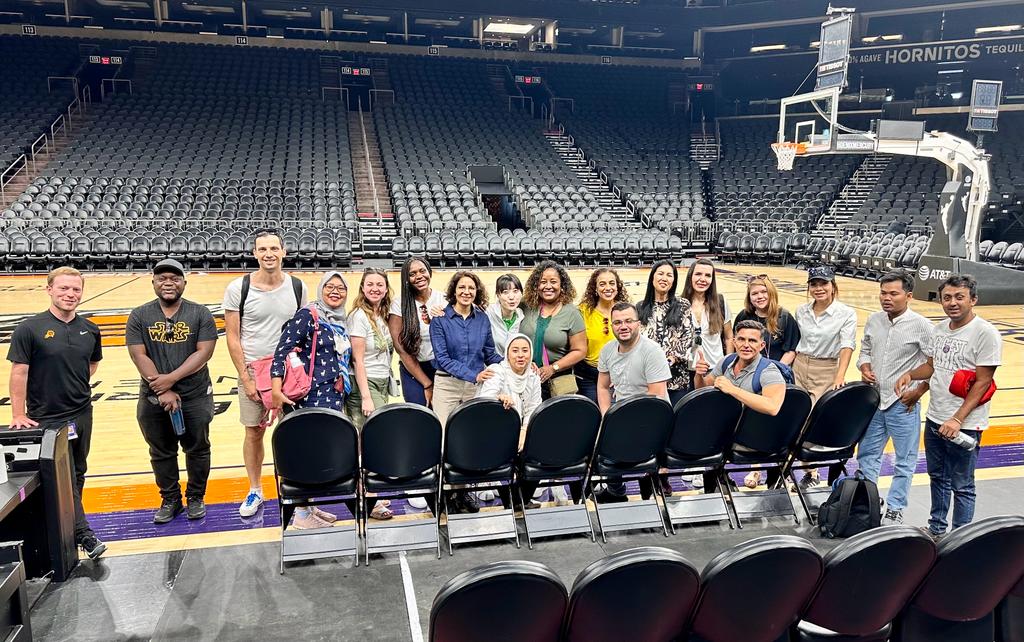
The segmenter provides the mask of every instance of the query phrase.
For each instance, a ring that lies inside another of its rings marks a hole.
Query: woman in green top
[[[573,367],[586,356],[588,344],[583,318],[578,308],[572,305],[576,292],[565,268],[553,261],[545,260],[538,264],[527,279],[523,299],[525,314],[519,330],[534,341],[533,363],[537,366],[543,386],[544,398],[578,393]]]

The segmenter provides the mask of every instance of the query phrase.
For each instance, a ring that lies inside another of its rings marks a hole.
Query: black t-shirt
[[[125,339],[127,345],[143,345],[149,358],[153,361],[160,375],[175,371],[196,350],[200,341],[216,341],[217,331],[213,316],[206,307],[187,300],[183,298],[175,315],[170,318],[166,317],[157,299],[132,310],[127,321]],[[190,399],[210,394],[212,385],[208,368],[205,364],[201,369],[177,382],[172,388],[183,399]],[[143,379],[140,394],[151,395],[148,385]]]
[[[764,319],[754,314],[748,314],[745,309],[738,313],[733,324],[734,332],[736,325],[745,320],[753,320],[765,325],[765,339],[767,346],[769,358],[778,361],[787,352],[795,350],[800,338],[800,331],[797,323],[790,313],[783,309],[779,310],[779,327],[777,333],[773,336],[768,330]]]
[[[15,364],[27,364],[29,368],[27,387],[26,411],[29,418],[41,422],[69,420],[91,406],[90,363],[102,360],[101,334],[97,325],[77,314],[69,323],[62,322],[48,310],[22,321],[14,330],[7,359]]]

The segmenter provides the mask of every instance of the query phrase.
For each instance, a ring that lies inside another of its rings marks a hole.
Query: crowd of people
[[[345,413],[357,427],[395,397],[432,408],[443,424],[458,404],[476,397],[494,398],[520,415],[524,429],[544,398],[572,394],[587,396],[605,413],[613,403],[638,394],[656,395],[674,404],[692,390],[712,385],[758,413],[778,414],[790,382],[808,391],[814,400],[843,385],[857,345],[857,313],[842,301],[832,269],[817,265],[807,271],[807,302],[790,312],[781,307],[776,287],[766,274],[748,277],[742,308],[734,318],[727,298],[719,291],[714,262],[699,258],[681,276],[676,264],[662,260],[650,268],[643,297],[634,304],[619,274],[613,268],[594,269],[580,298],[566,268],[551,259],[539,262],[523,284],[513,273],[497,278],[493,304],[481,279],[471,271],[455,272],[444,291],[432,289],[432,269],[424,258],[410,257],[401,268],[399,292],[393,292],[385,270],[366,268],[350,301],[349,285],[340,271],[324,273],[312,301],[302,281],[284,272],[285,248],[276,231],[258,232],[253,250],[259,269],[230,282],[223,299],[227,348],[237,373],[239,420],[244,428],[243,459],[250,486],[238,514],[251,518],[263,504],[264,431],[292,408],[321,407]],[[881,403],[858,449],[859,466],[870,480],[878,479],[882,449],[890,438],[896,451],[894,477],[886,499],[884,522],[901,523],[918,454],[921,396],[931,390],[924,435],[932,498],[928,531],[937,537],[945,533],[951,501],[953,529],[970,522],[974,512],[976,448],[961,447],[965,441],[979,443],[988,424],[988,400],[1001,356],[1001,339],[992,325],[976,315],[977,287],[971,276],[953,275],[938,290],[946,319],[934,325],[911,309],[913,277],[894,272],[880,278],[880,310],[867,319],[856,364],[863,380],[879,388]],[[152,521],[165,524],[184,511],[188,519],[202,519],[210,463],[209,427],[214,413],[209,365],[218,331],[208,308],[183,298],[188,276],[181,263],[169,258],[153,267],[154,300],[131,311],[126,329],[128,352],[141,377],[137,415],[162,501]],[[92,558],[106,549],[90,529],[80,503],[93,427],[89,381],[102,357],[100,329],[77,313],[85,278],[74,268],[61,267],[47,277],[51,308],[19,324],[10,343],[12,427],[70,428],[75,484],[76,540]],[[316,507],[295,512],[294,528],[329,526],[336,517]],[[476,512],[481,496],[461,491],[449,502],[455,510]],[[609,483],[597,496],[598,502],[626,501],[624,485]],[[179,444],[185,456],[188,477],[183,502],[177,462]],[[375,503],[369,517],[383,521],[393,517],[386,499]],[[687,480],[712,491],[714,476]],[[760,470],[743,480],[751,489],[762,483]],[[819,483],[815,470],[797,482],[808,487]],[[763,480],[771,486],[782,483],[775,468]],[[828,470],[829,483],[844,473],[840,465]],[[553,499],[568,503],[562,488]],[[399,362],[397,375],[391,368],[395,352]]]

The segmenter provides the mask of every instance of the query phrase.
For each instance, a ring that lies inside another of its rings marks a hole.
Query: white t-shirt
[[[252,282],[246,298],[244,311],[240,327],[240,336],[245,362],[250,363],[271,355],[275,352],[282,333],[282,326],[295,315],[297,309],[291,277],[286,275],[283,284],[271,291],[260,290]],[[240,306],[243,277],[239,277],[229,283],[224,295],[223,310],[238,311]],[[307,290],[304,282],[302,288],[301,305],[307,305]]]
[[[697,349],[703,354],[705,362],[712,368],[723,358],[725,353],[722,334],[712,334],[709,330],[709,324],[706,306],[698,325],[695,315],[691,312],[695,325],[699,330],[701,341],[701,346],[694,346],[694,357],[696,356]],[[733,317],[731,313],[727,299],[722,295],[723,325],[732,322]],[[695,358],[690,363],[697,363]]]
[[[975,371],[978,366],[997,366],[1001,364],[1001,337],[992,324],[977,315],[971,322],[956,330],[950,330],[949,320],[940,321],[935,327],[931,353],[934,369],[930,382],[930,400],[926,417],[939,425],[950,419],[963,403],[963,399],[950,393],[949,386],[955,372],[959,370]],[[969,414],[962,424],[964,430],[983,430],[988,427],[990,402],[979,406]]]
[[[360,337],[366,339],[366,346],[364,358],[367,379],[388,379],[391,375],[391,338],[386,324],[380,320],[376,320],[377,332],[375,333],[368,317],[364,310],[358,309],[352,311],[348,319],[348,332],[350,337]]]
[[[429,323],[423,321],[424,316],[429,316],[429,311],[434,308],[444,308],[449,304],[443,291],[432,289],[428,299],[425,304],[416,303],[418,309],[422,304],[426,307],[426,315],[421,313],[419,316],[420,332],[421,340],[418,354],[416,356],[417,360],[421,362],[432,360],[434,356],[430,338]],[[389,314],[402,318],[401,300],[399,296],[391,303]]]

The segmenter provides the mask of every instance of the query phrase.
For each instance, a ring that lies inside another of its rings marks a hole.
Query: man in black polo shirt
[[[94,324],[75,313],[83,295],[84,279],[79,271],[70,267],[58,267],[47,276],[47,291],[52,301],[48,310],[27,319],[18,325],[12,336],[8,359],[12,364],[9,385],[12,409],[11,427],[15,429],[37,427],[57,430],[67,425],[74,486],[75,532],[76,543],[94,560],[106,551],[106,545],[95,536],[84,514],[82,495],[92,434],[93,412],[89,381],[102,357],[100,329]]]
[[[158,524],[170,522],[183,510],[178,465],[178,445],[184,451],[188,476],[186,491],[187,517],[193,520],[204,518],[206,511],[204,500],[211,461],[209,426],[214,414],[212,386],[207,364],[213,354],[217,336],[217,329],[212,315],[206,307],[182,298],[186,283],[183,265],[172,259],[164,259],[153,268],[153,284],[157,299],[132,310],[126,325],[126,343],[130,356],[141,375],[137,417],[149,450],[152,466],[163,503],[152,519]],[[180,435],[175,429],[171,413],[179,413],[181,418]]]

